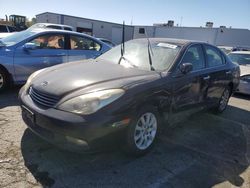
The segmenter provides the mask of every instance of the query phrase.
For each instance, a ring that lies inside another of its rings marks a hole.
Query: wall
[[[217,45],[236,46],[250,46],[250,30],[246,29],[216,28],[187,27],[175,27],[153,26],[131,26],[125,25],[125,41],[135,38],[158,37],[186,39],[204,41],[213,44]],[[92,35],[96,37],[110,39],[108,40],[121,42],[122,30],[122,24],[119,24],[102,21],[83,18],[46,12],[41,14],[37,15],[37,22],[48,22],[53,23],[70,25],[74,27],[74,28],[79,27],[91,28],[93,32]],[[139,28],[145,28],[146,32],[145,34],[139,34]]]
[[[48,13],[43,13],[36,16],[37,18],[37,22],[46,22],[59,24],[63,24],[72,26],[76,30],[77,27],[87,28],[92,29],[92,34],[94,37],[101,38],[105,38],[112,41],[117,43],[117,44],[121,42],[122,38],[122,31],[123,25],[114,23],[107,22],[96,20],[89,19],[77,17],[66,15],[57,14],[53,13],[50,13],[46,12]],[[133,38],[134,31],[134,27],[125,25],[125,41],[130,40]],[[120,28],[120,33],[117,34],[120,36],[112,36],[112,32],[113,28]],[[116,41],[112,40],[116,38]]]

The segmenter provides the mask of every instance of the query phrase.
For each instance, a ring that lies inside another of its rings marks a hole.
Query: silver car
[[[250,51],[235,51],[228,54],[228,55],[231,59],[233,62],[237,62],[240,66],[241,73],[240,78],[240,83],[237,92],[240,93],[246,94],[250,95]]]

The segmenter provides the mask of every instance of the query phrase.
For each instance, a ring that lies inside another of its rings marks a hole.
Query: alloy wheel
[[[137,122],[136,127],[135,125],[134,140],[135,144],[138,149],[143,150],[147,149],[153,142],[155,138],[157,130],[157,121],[156,117],[153,113],[149,112],[146,113],[141,115],[141,116]]]

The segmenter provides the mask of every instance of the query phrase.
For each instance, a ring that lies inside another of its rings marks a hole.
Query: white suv
[[[31,29],[36,28],[47,28],[58,29],[63,30],[74,31],[74,28],[72,26],[66,25],[57,24],[51,23],[37,23],[33,25],[29,28]]]

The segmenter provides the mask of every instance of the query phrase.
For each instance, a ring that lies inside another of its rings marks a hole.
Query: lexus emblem
[[[49,84],[47,83],[49,82],[45,81],[40,84],[43,86],[47,86]]]

